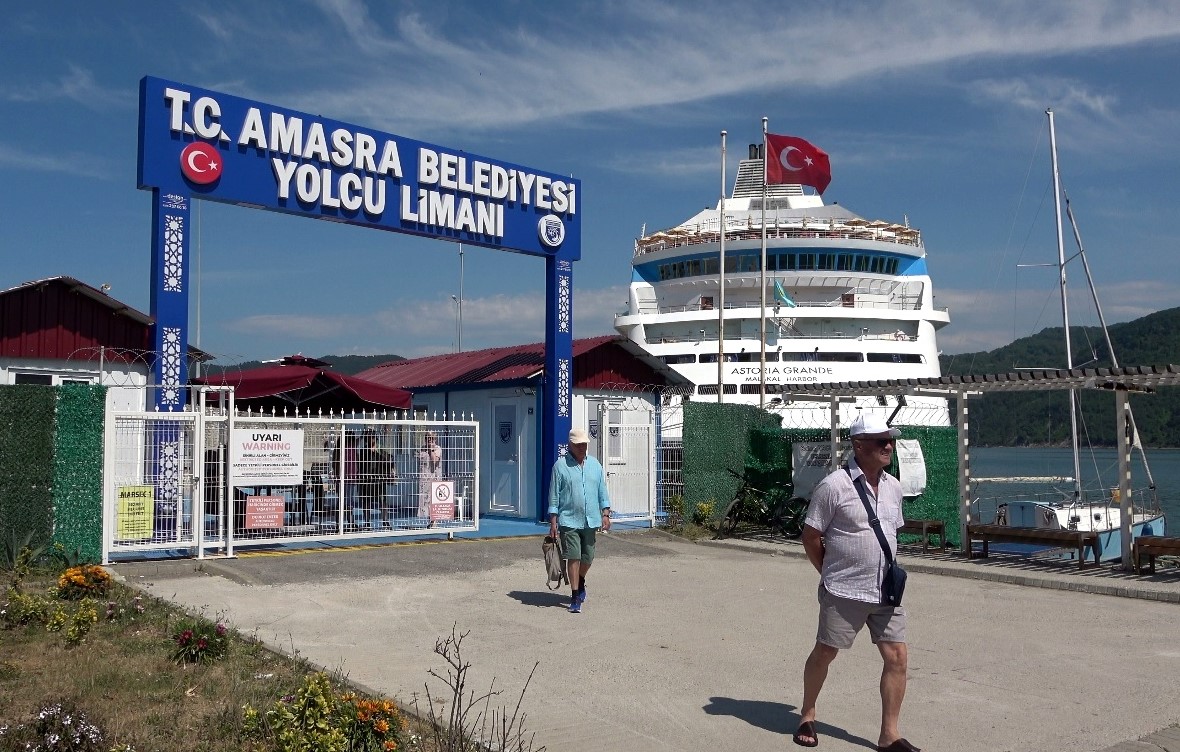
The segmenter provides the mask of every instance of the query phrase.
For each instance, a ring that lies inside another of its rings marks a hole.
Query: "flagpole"
[[[718,403],[723,403],[724,383],[724,346],[725,286],[725,238],[726,234],[725,211],[726,187],[726,145],[727,131],[721,130],[721,182],[719,228],[719,262],[718,325],[718,388],[717,399]]]
[[[763,183],[761,217],[762,232],[761,241],[760,284],[760,340],[761,338],[759,405],[761,409],[765,409],[766,385],[765,376],[766,354],[766,271],[767,243],[766,214],[767,192],[767,162],[768,154],[767,135],[768,117],[762,117],[763,137]]]

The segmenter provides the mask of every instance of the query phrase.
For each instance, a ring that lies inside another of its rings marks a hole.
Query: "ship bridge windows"
[[[921,364],[925,363],[925,359],[923,355],[914,353],[870,353],[866,354],[868,362]]]
[[[897,276],[901,265],[901,258],[886,254],[864,253],[825,253],[802,252],[798,253],[768,253],[766,271],[850,271]],[[658,277],[660,281],[666,281],[704,276],[714,277],[718,274],[719,260],[715,255],[667,262],[658,265]],[[725,269],[727,274],[746,273],[756,273],[760,271],[761,262],[760,253],[732,253],[725,256]]]

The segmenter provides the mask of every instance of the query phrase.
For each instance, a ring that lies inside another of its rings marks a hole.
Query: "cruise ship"
[[[940,376],[936,332],[950,321],[947,309],[935,307],[922,234],[909,224],[867,219],[796,184],[763,185],[762,145],[750,145],[747,159],[741,159],[731,195],[674,227],[644,234],[635,241],[627,308],[615,317],[616,330],[695,384],[687,399],[759,404],[782,415],[784,428],[821,428],[831,426],[827,403],[782,401],[782,384],[848,382]],[[846,425],[863,406],[887,407],[894,425],[950,425],[946,401],[936,397],[879,397],[841,405],[840,425]],[[761,270],[764,225],[766,241],[766,271]],[[763,367],[762,318],[766,317],[765,363]],[[725,275],[720,275],[723,220]]]

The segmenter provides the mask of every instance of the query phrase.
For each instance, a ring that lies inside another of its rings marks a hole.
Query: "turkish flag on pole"
[[[831,170],[828,154],[812,144],[800,138],[766,133],[765,184],[796,184],[813,186],[821,195],[831,181]]]

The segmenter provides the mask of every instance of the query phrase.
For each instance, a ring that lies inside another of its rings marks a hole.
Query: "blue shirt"
[[[602,524],[602,511],[611,508],[607,490],[604,471],[598,460],[588,455],[582,464],[577,463],[569,453],[555,461],[551,477],[548,514],[558,514],[558,526],[572,528],[599,528]]]

